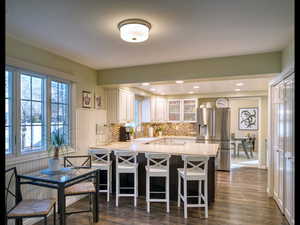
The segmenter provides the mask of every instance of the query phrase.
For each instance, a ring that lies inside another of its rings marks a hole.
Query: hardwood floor
[[[100,219],[97,225],[109,225],[113,224],[126,225],[137,224],[141,225],[152,224],[159,224],[163,225],[172,224],[189,224],[218,225],[288,225],[288,223],[282,215],[273,200],[267,196],[266,190],[267,178],[267,171],[255,168],[250,168],[243,167],[234,169],[230,173],[217,171],[217,186],[215,202],[209,208],[209,215],[208,220],[204,218],[204,208],[188,208],[188,219],[183,219],[183,207],[177,208],[177,202],[171,202],[170,207],[170,214],[166,213],[165,203],[151,203],[151,213],[146,213],[146,203],[142,195],[139,199],[138,207],[134,208],[133,203],[133,199],[124,197],[120,198],[119,207],[115,207],[114,195],[111,201],[107,204],[105,194],[100,196]],[[90,214],[85,213],[83,214],[75,214],[67,217],[67,225],[87,225],[92,224],[92,218]],[[88,199],[83,199],[70,206],[75,209],[82,209],[88,206]],[[51,217],[48,224],[52,224]],[[38,225],[43,225],[41,221]]]

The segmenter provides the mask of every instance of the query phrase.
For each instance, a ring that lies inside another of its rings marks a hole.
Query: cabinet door
[[[156,100],[156,120],[159,122],[165,122],[166,120],[166,99],[162,97],[157,97]]]
[[[196,99],[184,99],[183,102],[183,120],[187,122],[195,122],[196,120]]]
[[[119,95],[119,122],[123,123],[127,121],[127,109],[126,104],[127,106],[127,100],[126,93],[124,91],[120,90]]]
[[[150,106],[151,108],[150,98],[147,98],[143,100],[142,103],[142,122],[151,122],[151,110]]]
[[[285,165],[285,175],[284,200],[285,198],[284,207],[284,213],[290,224],[294,224],[294,203],[295,205],[294,198],[295,200],[294,193],[294,171],[295,165],[294,159],[295,155],[294,146],[294,126],[295,122],[294,117],[294,75],[287,79],[285,87],[285,115],[285,140],[284,145],[285,151],[284,155]]]
[[[181,121],[181,100],[168,100],[168,120],[173,122],[177,122]]]

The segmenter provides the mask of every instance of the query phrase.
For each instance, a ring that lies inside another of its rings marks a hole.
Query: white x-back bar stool
[[[111,173],[112,175],[112,169],[111,165],[112,163],[110,159],[110,155],[111,151],[106,149],[91,149],[90,148],[89,153],[92,157],[92,167],[95,167],[100,169],[101,170],[105,170],[107,173],[107,183],[105,184],[101,183],[98,185],[102,186],[106,186],[106,189],[99,190],[99,192],[106,193],[107,193],[107,202],[109,202],[110,197],[110,193],[112,189],[111,186],[111,182],[112,178]],[[100,179],[99,179],[100,181],[102,180]]]
[[[150,203],[153,202],[166,202],[167,204],[167,212],[169,212],[169,161],[170,155],[168,154],[152,153],[145,153],[145,155],[147,159],[147,166],[145,167],[146,171],[146,194],[147,208],[147,212],[150,212]],[[152,177],[164,177],[166,178],[165,183],[165,192],[151,192],[150,187],[150,178]],[[162,193],[166,194],[164,199],[159,199],[151,198],[151,193]]]
[[[184,218],[187,218],[187,207],[205,207],[205,218],[208,218],[208,188],[207,177],[208,157],[201,157],[186,155],[181,155],[184,162],[184,168],[178,168],[178,207],[180,207],[180,201],[182,200],[184,204]],[[187,181],[199,181],[199,196],[187,196]],[[188,204],[188,198],[198,198],[198,204]],[[181,179],[183,179],[183,186],[184,192],[182,196],[181,192]],[[202,193],[202,182],[204,182],[204,196]],[[203,204],[202,201],[200,201],[203,200]]]
[[[137,203],[138,191],[138,172],[137,153],[135,152],[124,151],[120,150],[122,151],[114,151],[114,153],[116,157],[116,205],[118,208],[119,201],[119,197],[134,197],[134,206],[136,207]],[[122,174],[123,173],[132,173],[134,176],[134,187],[120,187],[120,174]],[[121,188],[122,189],[134,189],[134,193],[132,194],[124,194],[120,193]]]

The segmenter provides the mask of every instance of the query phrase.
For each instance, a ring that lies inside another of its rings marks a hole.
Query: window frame
[[[51,122],[51,81],[62,82],[68,84],[68,108],[69,138],[69,142],[68,146],[72,149],[74,149],[74,144],[75,142],[73,136],[73,115],[72,110],[73,104],[72,99],[73,91],[72,86],[73,86],[71,81],[56,77],[51,75],[47,75],[42,73],[37,73],[31,70],[26,69],[14,66],[6,65],[4,70],[12,72],[12,91],[11,89],[12,102],[11,106],[12,112],[12,151],[5,155],[6,159],[15,163],[22,162],[26,159],[30,159],[45,158],[49,156],[47,150],[49,146],[50,142]],[[45,128],[45,133],[46,137],[44,147],[40,150],[37,151],[21,152],[21,132],[19,128],[21,127],[21,89],[21,74],[23,74],[37,77],[45,79],[43,86],[44,91],[43,95],[44,106]]]

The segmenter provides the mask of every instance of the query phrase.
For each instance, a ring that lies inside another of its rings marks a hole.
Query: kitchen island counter
[[[177,168],[183,168],[183,161],[181,157],[183,154],[199,156],[209,156],[208,167],[208,203],[214,202],[215,196],[215,188],[216,182],[215,177],[215,158],[218,154],[219,144],[200,143],[196,143],[196,137],[178,136],[164,136],[162,137],[140,138],[126,142],[115,142],[105,145],[90,146],[90,149],[105,149],[113,151],[117,150],[120,151],[133,151],[138,153],[137,160],[139,164],[138,169],[138,187],[139,195],[145,196],[146,184],[146,173],[145,168],[147,161],[144,153],[148,152],[157,153],[167,153],[171,155],[170,162],[170,200],[177,201],[178,181],[177,174],[178,176]],[[188,190],[188,195],[198,195],[198,191],[199,189],[197,181],[189,181]],[[162,179],[154,178],[158,180],[151,181],[151,189],[159,190],[163,191],[165,187]],[[122,186],[133,186],[133,176],[124,174],[123,176],[120,176]],[[112,191],[115,192],[115,162],[112,165]],[[115,159],[113,152],[111,155],[111,159]],[[101,181],[101,183],[105,183],[105,181]]]

